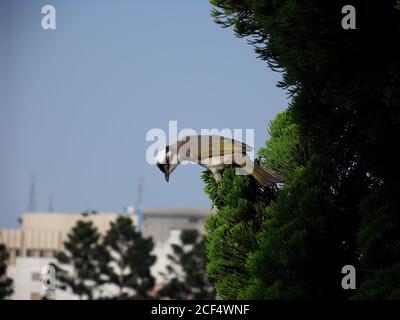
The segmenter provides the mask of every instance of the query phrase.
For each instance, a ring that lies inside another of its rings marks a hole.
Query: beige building
[[[14,265],[17,257],[53,257],[55,251],[63,250],[63,244],[66,240],[69,232],[78,220],[92,221],[102,235],[107,231],[111,221],[114,221],[118,215],[115,213],[100,213],[100,214],[84,216],[78,213],[41,213],[37,212],[33,213],[23,213],[22,217],[20,229],[0,229],[0,243],[5,243],[10,255],[10,264]]]
[[[120,215],[116,213],[100,213],[84,216],[79,213],[53,213],[26,212],[22,216],[20,229],[0,229],[0,242],[5,244],[10,254],[9,265],[7,271],[8,275],[14,280],[14,292],[13,299],[38,299],[42,293],[40,273],[42,267],[54,261],[54,252],[64,250],[64,244],[69,233],[78,220],[92,221],[99,233],[104,235],[112,222]],[[160,272],[165,272],[168,261],[167,255],[171,253],[171,244],[179,242],[180,231],[184,229],[195,229],[202,232],[205,219],[211,214],[206,210],[180,209],[157,209],[143,208],[142,213],[142,232],[145,237],[151,236],[155,243],[153,253],[157,256],[157,260],[151,271],[158,284],[163,282]],[[71,293],[56,290],[56,299],[72,299],[77,298]],[[132,219],[136,226],[139,217],[133,212],[128,214]]]

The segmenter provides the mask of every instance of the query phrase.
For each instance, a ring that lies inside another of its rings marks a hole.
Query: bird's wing
[[[239,141],[229,138],[218,136],[208,136],[212,138],[211,139],[209,138],[211,142],[210,143],[210,148],[213,150],[218,149],[216,150],[221,150],[221,155],[223,154],[240,153],[247,153],[247,152],[252,150],[252,148],[248,145]]]
[[[200,135],[196,136],[188,136],[180,141],[178,144],[178,148],[184,148],[187,157],[199,160],[209,158],[213,156],[221,156],[229,154],[238,153],[242,153],[244,154],[253,149],[250,146],[246,144],[233,139],[228,138],[220,136],[204,135]]]

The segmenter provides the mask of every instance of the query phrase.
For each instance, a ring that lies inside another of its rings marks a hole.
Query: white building
[[[7,271],[8,276],[14,280],[14,293],[11,299],[40,299],[45,291],[42,286],[42,268],[54,261],[54,253],[63,249],[63,244],[69,232],[78,220],[92,221],[100,233],[104,235],[108,229],[111,222],[115,220],[119,214],[115,213],[101,213],[85,216],[78,213],[28,213],[22,214],[21,229],[0,229],[0,242],[5,244],[10,254],[9,265]],[[152,266],[151,271],[156,280],[157,285],[162,285],[163,279],[160,273],[166,273],[166,267],[169,262],[167,256],[172,253],[171,243],[179,243],[180,231],[184,229],[195,229],[202,233],[205,219],[210,215],[209,211],[186,209],[142,209],[142,233],[144,237],[152,236],[154,243],[153,253],[158,257],[156,263]],[[78,299],[70,292],[56,289],[54,299]],[[135,225],[137,224],[138,216],[130,215]]]

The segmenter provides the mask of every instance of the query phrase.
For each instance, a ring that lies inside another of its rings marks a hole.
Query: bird
[[[182,161],[188,161],[196,163],[211,171],[217,184],[222,180],[222,170],[229,165],[234,165],[244,170],[245,174],[249,174],[253,176],[258,183],[263,186],[269,186],[275,183],[281,182],[279,176],[272,170],[262,167],[258,164],[253,162],[247,153],[253,149],[249,145],[233,139],[216,135],[194,135],[187,136],[166,147],[159,152],[156,158],[156,164],[160,171],[164,173],[165,179],[168,183],[171,174]]]

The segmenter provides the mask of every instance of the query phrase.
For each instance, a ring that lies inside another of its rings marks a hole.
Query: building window
[[[34,281],[40,281],[41,279],[41,274],[38,272],[33,272],[31,275],[31,280]]]
[[[20,256],[20,251],[21,250],[17,249],[15,251],[15,256],[18,257]]]
[[[42,257],[46,257],[46,253],[45,250],[39,250],[39,256]]]
[[[172,244],[180,244],[181,241],[180,240],[181,230],[179,229],[170,229],[169,232],[168,241]]]
[[[191,217],[190,219],[189,217],[189,222],[192,223],[197,223],[199,220],[199,218],[197,218]]]
[[[26,251],[26,255],[27,257],[31,257],[33,252],[32,251],[31,249],[27,249]]]

